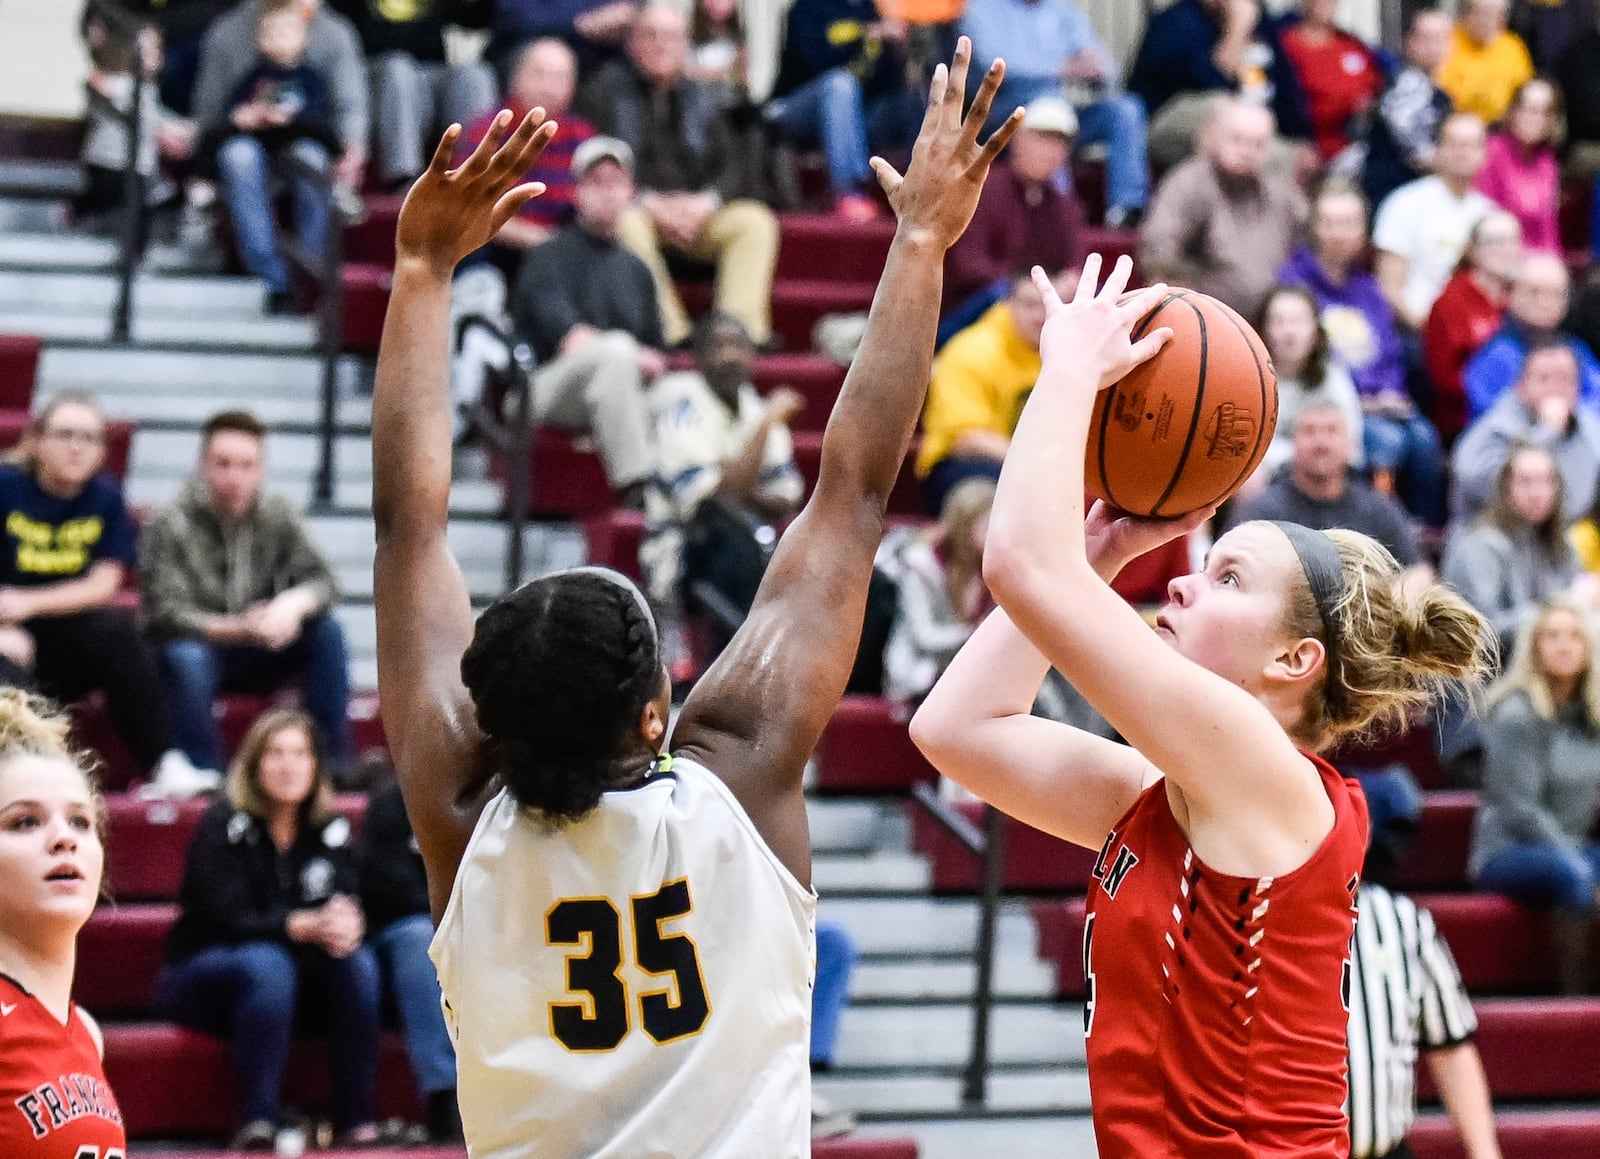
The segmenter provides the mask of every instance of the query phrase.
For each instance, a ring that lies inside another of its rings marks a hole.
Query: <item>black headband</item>
[[[1324,627],[1329,657],[1336,652],[1339,640],[1337,610],[1345,591],[1342,561],[1336,544],[1327,534],[1294,522],[1274,520],[1273,524],[1285,534],[1297,556],[1308,582],[1311,593]]]

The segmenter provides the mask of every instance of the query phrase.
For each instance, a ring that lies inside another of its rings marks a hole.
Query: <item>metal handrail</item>
[[[138,17],[112,0],[89,0],[89,10],[100,19],[108,34],[127,44],[132,50],[134,84],[129,109],[120,109],[97,93],[93,93],[95,107],[121,120],[127,129],[128,147],[123,170],[124,201],[121,250],[118,262],[118,290],[112,318],[112,339],[120,343],[130,340],[133,305],[133,285],[143,254],[147,213],[144,175],[139,170],[140,143],[143,132],[143,108],[146,89],[149,83],[141,38],[146,26]]]
[[[316,284],[318,292],[317,343],[321,365],[321,407],[318,462],[313,484],[312,509],[326,511],[333,506],[335,479],[335,448],[337,421],[338,365],[342,351],[343,305],[342,283],[344,223],[334,204],[335,178],[331,164],[315,165],[288,151],[274,161],[293,176],[314,182],[329,205],[328,228],[321,254],[308,253],[295,236],[286,237],[281,244],[289,260]]]
[[[978,935],[974,950],[975,972],[972,1033],[962,1086],[962,1100],[970,1108],[985,1104],[989,1061],[989,1029],[994,1001],[994,959],[1005,854],[1007,817],[997,809],[985,804],[982,830],[940,798],[936,789],[923,781],[912,786],[912,798],[946,829],[968,853],[982,860],[982,878]]]

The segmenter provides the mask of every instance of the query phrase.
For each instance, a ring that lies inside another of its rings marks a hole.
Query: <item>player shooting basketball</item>
[[[1083,467],[1095,396],[1162,347],[1164,330],[1132,343],[1129,331],[1159,301],[1160,286],[1119,300],[1131,270],[1124,257],[1097,293],[1101,261],[1092,255],[1070,305],[1036,274],[1047,307],[1040,378],[1025,408],[1003,469],[986,544],[983,573],[1000,607],[971,638],[913,719],[913,738],[943,772],[1015,817],[1072,842],[1101,850],[1089,887],[1084,947],[1088,1057],[1094,1118],[1101,1159],[1259,1155],[1345,1157],[1350,1146],[1344,1118],[1346,1004],[1355,889],[1366,845],[1366,809],[1359,790],[1317,755],[1339,738],[1402,719],[1436,692],[1484,673],[1492,636],[1485,620],[1445,587],[1402,591],[1396,561],[1377,543],[1352,531],[1317,532],[1292,524],[1248,523],[1221,537],[1200,573],[1174,580],[1154,633],[1106,584],[1127,561],[1197,526],[1208,512],[1168,521],[1132,519],[1097,504],[1085,520]],[[1130,743],[1125,746],[1027,714],[1049,665],[1057,667]]]
[[[801,772],[844,688],[854,657],[886,501],[907,451],[929,378],[945,251],[967,226],[989,166],[1021,120],[1019,112],[982,146],[977,139],[1004,71],[993,66],[965,118],[960,114],[972,46],[962,39],[952,66],[935,70],[925,119],[905,178],[878,159],[873,166],[899,222],[862,345],[827,427],[817,490],[779,545],[746,623],[685,704],[667,756],[668,685],[655,626],[640,593],[619,574],[584,568],[539,578],[497,601],[476,623],[446,536],[451,434],[446,358],[451,270],[539,189],[515,183],[557,131],[536,108],[511,135],[507,112],[461,167],[447,169],[459,129],[449,130],[401,212],[394,290],[380,352],[373,425],[379,675],[384,723],[424,861],[438,930],[433,949],[457,1046],[462,1115],[471,1152],[499,1157],[798,1156],[809,1151],[808,1046],[814,903]]]

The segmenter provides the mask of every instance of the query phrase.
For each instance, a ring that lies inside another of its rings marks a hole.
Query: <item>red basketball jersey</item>
[[[1203,866],[1173,816],[1163,782],[1147,788],[1106,839],[1089,884],[1083,949],[1089,998],[1085,1013],[1093,1117],[1101,1159],[1274,1157],[1347,1159],[1349,1147],[1345,1112],[1348,989],[1356,891],[1367,840],[1367,809],[1359,787],[1313,756],[1335,810],[1335,825],[1309,862],[1277,878],[1239,878]]]
[[[124,1159],[127,1144],[121,1114],[106,1080],[96,1046],[75,1003],[64,1027],[36,998],[11,979],[0,974],[0,1155],[8,1159]]]

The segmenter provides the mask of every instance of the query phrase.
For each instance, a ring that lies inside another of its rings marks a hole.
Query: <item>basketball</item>
[[[1135,340],[1155,327],[1171,327],[1173,336],[1158,354],[1099,395],[1091,422],[1085,473],[1088,492],[1133,515],[1173,518],[1220,502],[1233,494],[1259,465],[1274,435],[1278,406],[1275,371],[1263,342],[1248,322],[1221,301],[1192,290],[1174,288],[1131,332]]]

